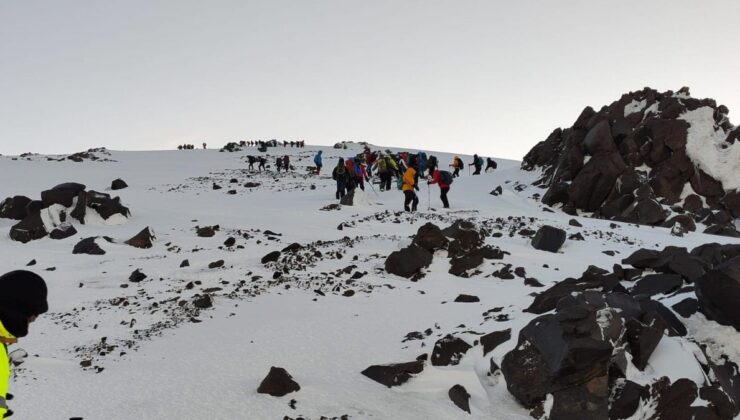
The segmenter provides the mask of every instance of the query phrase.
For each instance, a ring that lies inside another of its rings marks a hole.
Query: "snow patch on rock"
[[[696,165],[716,180],[721,181],[725,190],[735,190],[740,189],[740,149],[740,143],[729,144],[725,141],[728,135],[721,129],[715,128],[712,107],[702,107],[691,111],[684,112],[679,118],[686,121],[690,124],[686,148],[687,154]]]

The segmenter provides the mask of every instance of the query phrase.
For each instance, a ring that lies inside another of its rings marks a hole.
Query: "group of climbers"
[[[358,186],[364,191],[364,182],[369,181],[373,173],[377,174],[378,182],[380,191],[391,191],[394,176],[397,180],[397,188],[404,193],[404,210],[413,212],[417,210],[419,199],[416,193],[419,189],[419,178],[426,179],[428,185],[438,185],[440,189],[440,198],[444,208],[450,208],[448,196],[453,179],[460,176],[460,171],[464,168],[465,164],[459,156],[455,156],[450,166],[453,172],[446,171],[439,168],[439,162],[436,156],[428,156],[423,151],[415,154],[406,152],[392,153],[372,152],[367,146],[364,151],[356,156],[345,158],[340,158],[332,173],[332,178],[336,181],[337,187],[335,196],[338,200]],[[473,162],[469,165],[475,168],[473,175],[479,175],[483,169],[484,160],[476,154]],[[322,152],[320,151],[315,155],[316,175],[320,174],[322,163]],[[493,159],[488,158],[485,171],[496,169],[497,165]]]

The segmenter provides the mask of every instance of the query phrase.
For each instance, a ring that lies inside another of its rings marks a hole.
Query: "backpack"
[[[443,171],[440,171],[440,179],[442,183],[449,185],[453,183],[453,180],[452,175],[450,172],[441,170]]]
[[[336,168],[336,173],[341,176],[345,174],[345,166],[343,165],[338,165]]]
[[[478,161],[477,162],[478,166],[483,166],[484,162],[482,158],[480,157],[478,157]]]
[[[464,161],[463,163],[462,159],[459,159],[457,160],[458,166],[460,169],[464,169]]]
[[[385,159],[380,159],[377,165],[379,173],[380,172],[385,172],[387,168]]]

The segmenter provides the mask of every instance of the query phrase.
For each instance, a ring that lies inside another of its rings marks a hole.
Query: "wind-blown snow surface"
[[[691,248],[702,243],[733,240],[693,232],[676,239],[667,229],[621,224],[611,229],[609,221],[579,218],[582,228],[569,227],[566,214],[545,212],[531,194],[544,192],[528,186],[536,175],[519,171],[519,162],[499,160],[499,170],[470,178],[467,171],[451,185],[451,210],[428,210],[428,196],[434,209],[440,207],[438,187],[421,185],[418,215],[393,214],[402,208],[402,193],[367,190],[364,205],[332,211],[319,210],[335,200],[331,169],[338,158],[361,150],[356,144],[353,151],[324,148],[324,174],[319,178],[305,173],[318,147],[269,149],[269,155],[290,154],[295,173],[273,177],[245,172],[244,156],[257,150],[234,153],[203,151],[111,152],[112,162],[48,162],[40,156],[29,161],[0,158],[0,181],[2,197],[20,194],[35,198],[42,191],[62,182],[75,181],[102,192],[114,178],[123,178],[130,187],[115,192],[133,215],[122,225],[74,224],[80,233],[61,242],[45,238],[24,245],[10,240],[7,233],[13,221],[0,218],[0,261],[4,270],[23,268],[32,258],[38,261],[31,269],[45,276],[50,288],[50,313],[40,318],[20,345],[31,354],[11,382],[12,408],[21,419],[52,419],[78,416],[88,419],[270,419],[348,415],[354,419],[448,419],[461,418],[514,419],[531,417],[508,393],[502,377],[485,378],[485,388],[476,372],[486,372],[491,354],[499,366],[504,354],[515,346],[518,330],[535,316],[521,311],[532,302],[531,292],[540,290],[523,285],[523,279],[505,280],[490,276],[503,262],[485,262],[481,274],[464,279],[448,274],[448,259],[436,257],[423,279],[415,283],[383,272],[385,256],[409,242],[409,237],[428,220],[443,227],[460,217],[479,222],[498,217],[527,217],[527,228],[550,224],[586,236],[587,241],[568,241],[560,254],[537,251],[520,235],[487,238],[487,242],[511,253],[503,259],[546,285],[580,274],[590,263],[607,269],[637,249],[678,245]],[[459,365],[439,368],[427,365],[422,373],[401,387],[387,388],[359,374],[370,365],[410,361],[431,350],[436,340],[448,333],[466,331],[491,332],[512,327],[512,338],[484,358],[479,347],[465,355]],[[273,269],[260,263],[262,256],[293,243],[314,244],[325,256],[303,270],[291,270],[291,282],[274,282]],[[256,389],[272,365],[286,368],[303,389],[281,398],[257,394]],[[670,363],[682,363],[683,348],[694,344],[672,339],[661,341],[659,362],[649,365],[645,372],[700,375],[690,369],[672,371]],[[206,290],[214,296],[214,308],[182,315],[166,302],[187,301]],[[83,237],[107,235],[118,243],[99,241],[107,255],[72,255],[72,246]],[[446,393],[454,384],[462,384],[471,395],[472,417],[453,405]],[[142,250],[121,244],[148,225],[158,237],[152,249]],[[198,238],[194,226],[220,225],[214,238]],[[423,340],[401,342],[408,332],[431,329],[433,333]],[[478,296],[480,303],[452,303],[461,292]],[[149,277],[140,283],[128,283],[129,274],[138,268]],[[484,312],[497,307],[505,317],[485,319]],[[351,265],[357,266],[337,277],[326,275]],[[355,271],[368,273],[353,283],[346,282]],[[694,318],[696,329],[717,324]],[[209,262],[225,260],[224,268],[208,269]],[[504,193],[495,197],[488,192],[501,184]],[[231,249],[221,245],[230,236],[237,240]],[[258,188],[243,188],[244,181],[261,182]],[[453,156],[436,154],[445,166]],[[348,288],[358,292],[349,298],[342,295]],[[340,240],[346,236],[353,239],[351,247]],[[191,266],[178,268],[185,258]],[[283,235],[265,235],[265,229]],[[213,191],[214,181],[224,188]]]

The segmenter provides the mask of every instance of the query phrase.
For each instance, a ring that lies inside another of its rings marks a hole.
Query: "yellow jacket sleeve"
[[[8,383],[10,376],[10,365],[7,352],[7,348],[4,344],[0,344],[0,419],[2,419],[6,413],[8,409],[6,399],[7,393]]]

